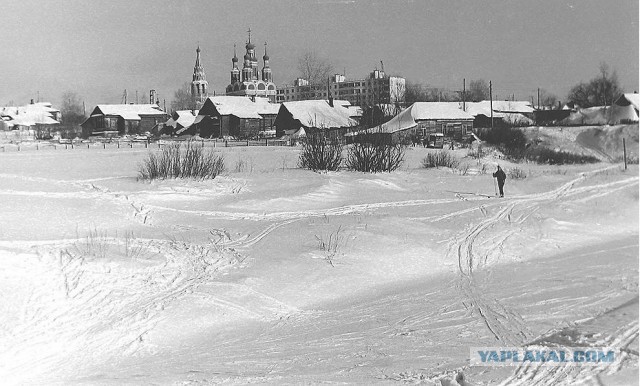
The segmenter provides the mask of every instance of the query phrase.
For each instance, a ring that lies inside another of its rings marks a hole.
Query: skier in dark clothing
[[[498,187],[499,187],[500,197],[504,197],[503,187],[506,179],[506,175],[499,165],[498,164],[497,169],[497,171],[492,175],[497,179]]]

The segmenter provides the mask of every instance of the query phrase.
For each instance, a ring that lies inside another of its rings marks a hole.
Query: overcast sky
[[[129,90],[129,101],[134,100],[137,89],[140,101],[147,100],[149,89],[156,89],[168,105],[176,89],[191,79],[197,43],[202,48],[202,62],[211,90],[222,91],[229,82],[233,44],[238,44],[238,56],[242,57],[249,27],[260,57],[266,40],[276,85],[290,83],[297,75],[297,58],[306,51],[314,51],[333,62],[338,73],[346,72],[347,78],[363,78],[383,60],[386,73],[402,75],[413,82],[456,90],[461,89],[463,78],[492,80],[498,99],[513,94],[519,99],[530,100],[538,87],[548,90],[563,99],[574,84],[594,78],[602,61],[616,71],[622,86],[628,93],[638,89],[638,0],[485,0],[408,0],[361,0],[179,1],[171,0],[49,1],[3,0],[0,35],[4,48],[0,54],[0,105],[28,103],[30,98],[50,101],[58,105],[62,93],[68,90],[77,92],[90,108],[99,103],[120,103],[124,89]]]

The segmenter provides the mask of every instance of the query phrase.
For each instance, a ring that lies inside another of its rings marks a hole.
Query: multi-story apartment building
[[[403,105],[405,100],[405,78],[393,76],[387,76],[383,71],[375,69],[366,79],[354,80],[347,80],[344,75],[336,74],[325,84],[310,84],[307,80],[300,78],[296,79],[292,85],[285,85],[278,88],[277,93],[277,102],[322,99],[328,99],[329,95],[338,100],[347,100],[353,105],[361,106],[383,104],[398,104]]]

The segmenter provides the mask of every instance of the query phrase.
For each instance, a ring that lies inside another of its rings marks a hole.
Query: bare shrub
[[[308,169],[315,171],[334,171],[338,169],[342,162],[342,155],[343,145],[337,141],[332,141],[321,133],[308,134],[302,148],[299,158],[299,166]]]
[[[359,142],[353,144],[349,149],[346,161],[346,165],[348,169],[356,171],[375,173],[382,172],[390,172],[399,168],[404,161],[406,145],[398,143],[386,143],[380,136],[372,135],[360,136]]]
[[[282,157],[281,155],[281,163],[282,171],[284,172],[285,169],[288,168],[288,157],[287,155],[283,155]]]
[[[184,178],[213,179],[225,170],[224,157],[217,154],[211,149],[207,150],[191,141],[187,141],[184,147],[179,143],[175,143],[165,146],[159,154],[149,153],[148,157],[142,163],[139,167],[139,174],[141,178],[146,180],[174,178]]]
[[[456,168],[460,165],[460,160],[454,155],[445,150],[440,150],[440,151],[428,153],[426,157],[422,161],[422,165],[424,168],[443,167]]]
[[[580,154],[576,154],[564,151],[555,151],[555,150],[539,146],[532,146],[524,151],[522,157],[540,164],[560,165],[567,164],[575,164],[596,163],[600,161],[595,156]]]
[[[475,147],[470,147],[467,152],[467,157],[474,158],[483,158],[487,153],[486,149],[480,144],[479,144]]]
[[[626,159],[626,163],[629,164],[639,164],[639,159],[638,155],[632,154],[627,154]],[[624,157],[622,156],[614,158],[615,163],[616,162],[620,162],[620,163],[624,162]]]
[[[465,164],[461,164],[456,168],[459,173],[464,176],[467,175],[470,168],[470,165],[467,163],[463,163]]]
[[[507,176],[511,179],[523,179],[527,177],[527,173],[524,170],[517,167],[515,167],[507,170]]]
[[[234,168],[234,172],[238,173],[243,172],[246,168],[246,161],[245,161],[241,159],[237,160]]]

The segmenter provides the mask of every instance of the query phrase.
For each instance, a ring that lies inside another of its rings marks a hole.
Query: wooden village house
[[[315,131],[323,131],[331,137],[340,138],[350,131],[357,127],[358,121],[354,119],[349,115],[355,114],[341,104],[335,103],[331,100],[306,100],[304,101],[294,101],[282,103],[275,122],[276,134],[279,137],[286,135],[292,135],[302,128],[307,133],[312,133]]]
[[[257,97],[255,102],[245,96],[215,96],[207,98],[199,111],[198,116],[195,120],[190,133],[205,138],[218,138],[231,137],[244,139],[258,137],[260,132],[271,131],[278,111],[278,105]]]
[[[155,104],[119,104],[115,105],[97,105],[86,120],[81,125],[83,129],[83,136],[87,136],[101,132],[109,131],[113,132],[117,131],[119,135],[127,135],[151,132],[158,124],[167,121],[168,115]]]
[[[386,123],[358,132],[355,136],[364,134],[378,136],[382,142],[393,143],[409,142],[411,137],[425,138],[432,134],[441,134],[448,138],[460,140],[472,133],[474,117],[451,103],[445,102],[416,102]]]

